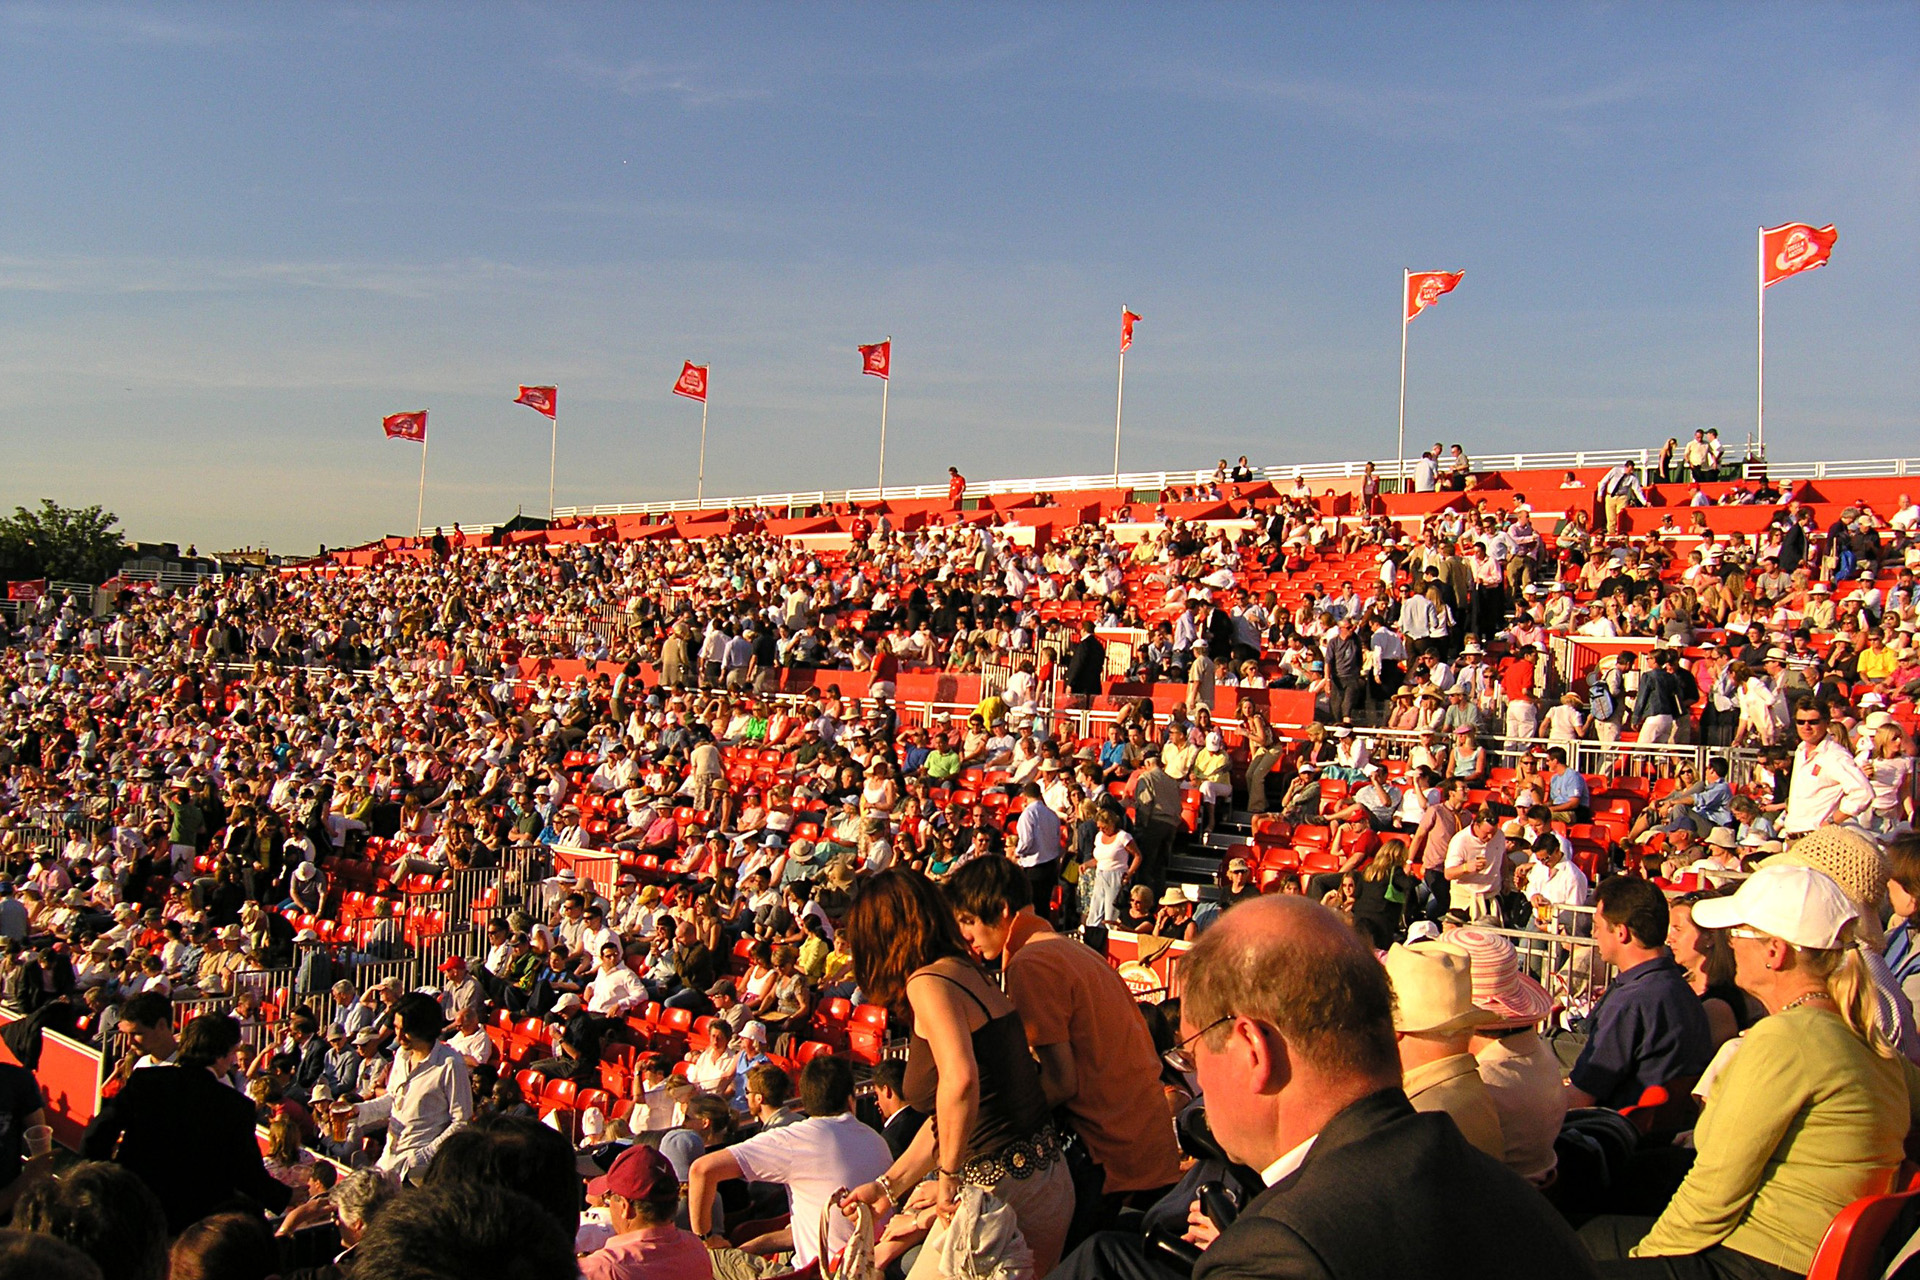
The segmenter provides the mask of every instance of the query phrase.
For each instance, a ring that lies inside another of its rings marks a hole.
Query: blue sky
[[[0,502],[104,502],[137,538],[298,550],[401,530],[413,517],[418,453],[378,434],[381,413],[431,410],[427,522],[496,519],[546,503],[546,421],[509,402],[517,382],[560,385],[560,503],[691,496],[699,407],[668,393],[683,358],[712,363],[709,495],[872,483],[881,388],[859,374],[855,343],[894,337],[888,479],[1090,473],[1110,466],[1118,310],[1144,315],[1128,365],[1126,468],[1392,456],[1402,267],[1466,269],[1466,282],[1411,327],[1409,441],[1463,440],[1472,453],[1650,444],[1701,425],[1741,442],[1754,419],[1754,227],[1794,219],[1839,224],[1833,265],[1769,291],[1769,438],[1775,458],[1920,455],[1920,6],[1900,5],[337,6],[0,4],[0,477]]]

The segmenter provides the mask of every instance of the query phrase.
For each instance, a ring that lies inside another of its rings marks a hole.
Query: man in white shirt
[[[1489,804],[1472,811],[1471,822],[1456,833],[1448,846],[1443,872],[1452,893],[1452,905],[1465,910],[1474,919],[1489,915],[1499,892],[1505,859],[1505,841],[1495,812]]]
[[[1824,705],[1814,698],[1805,698],[1793,708],[1793,720],[1800,742],[1795,752],[1786,808],[1780,830],[1789,839],[1806,834],[1829,822],[1852,823],[1870,814],[1874,800],[1872,788],[1857,760],[1828,735],[1828,714]]]
[[[882,1135],[850,1114],[854,1079],[847,1059],[832,1054],[814,1058],[801,1072],[800,1095],[807,1119],[780,1127],[700,1157],[689,1168],[687,1200],[689,1225],[696,1236],[714,1235],[712,1210],[718,1183],[732,1179],[787,1185],[796,1271],[817,1261],[822,1212],[833,1195],[846,1188],[862,1188],[884,1177],[894,1161]],[[853,1221],[837,1211],[828,1216],[828,1251],[837,1255],[851,1237]]]
[[[447,1038],[448,1045],[460,1054],[470,1071],[497,1059],[497,1048],[480,1023],[477,1009],[469,1007],[461,1010],[456,1019],[456,1033]]]
[[[1542,843],[1533,853],[1534,861],[1528,869],[1524,891],[1534,908],[1536,920],[1543,925],[1549,925],[1564,933],[1572,933],[1581,913],[1556,910],[1556,908],[1586,906],[1589,884],[1585,873],[1567,857],[1558,840]]]
[[[644,1007],[649,999],[640,979],[626,963],[620,943],[616,941],[601,946],[599,965],[587,990],[585,1003],[588,1012],[608,1017],[617,1017],[636,1007]]]

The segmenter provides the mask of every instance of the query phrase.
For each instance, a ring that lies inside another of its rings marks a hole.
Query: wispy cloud
[[[631,97],[662,95],[677,99],[686,107],[701,107],[767,99],[772,96],[769,86],[746,84],[703,66],[646,59],[611,61],[569,50],[553,60],[554,69],[574,76],[589,87],[607,90]]]
[[[243,43],[251,38],[248,33],[236,27],[174,12],[165,14],[150,6],[104,6],[75,3],[55,4],[8,4],[0,7],[0,31],[62,39],[87,39],[116,44],[181,48],[207,48]]]
[[[410,264],[296,261],[239,261],[75,256],[55,257],[0,257],[0,292],[105,296],[143,294],[195,294],[295,290],[379,294],[420,300],[456,291],[534,280],[536,272],[510,264],[481,260],[465,260],[436,264]]]

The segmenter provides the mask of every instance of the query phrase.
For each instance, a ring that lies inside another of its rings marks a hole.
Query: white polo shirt
[[[1857,760],[1829,735],[1810,750],[1803,742],[1795,751],[1787,805],[1780,827],[1787,836],[1806,835],[1837,815],[1844,821],[1857,820],[1872,811],[1874,797],[1872,787]]]

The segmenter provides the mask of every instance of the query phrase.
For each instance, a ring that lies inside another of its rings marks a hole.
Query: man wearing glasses
[[[1794,754],[1787,804],[1780,830],[1788,840],[1803,836],[1827,823],[1853,823],[1871,810],[1874,801],[1871,786],[1854,756],[1828,735],[1828,712],[1823,704],[1808,697],[1794,706],[1793,721],[1799,744]]]

